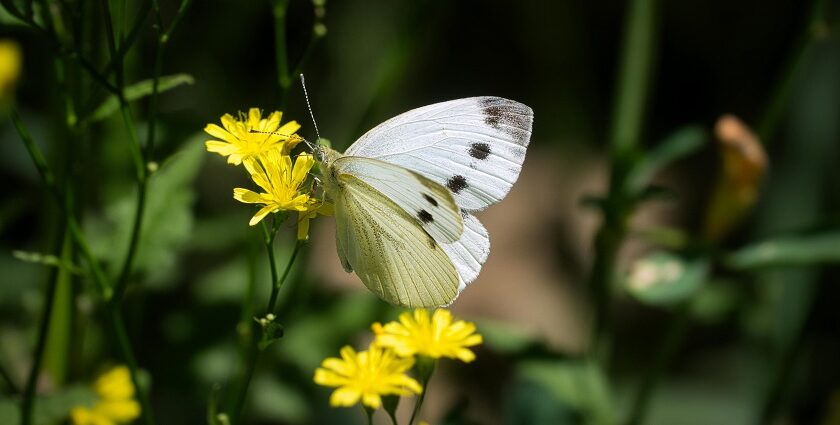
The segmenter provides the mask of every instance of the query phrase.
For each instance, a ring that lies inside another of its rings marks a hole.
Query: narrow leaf
[[[102,104],[93,111],[86,121],[91,122],[99,121],[105,119],[115,112],[119,109],[119,100],[115,95],[110,95]],[[124,89],[124,94],[127,101],[133,101],[151,95],[153,90],[153,79],[148,79],[136,83],[129,86]],[[158,92],[161,93],[185,84],[194,84],[194,78],[188,74],[177,74],[161,77],[159,81]]]
[[[732,254],[726,259],[725,264],[734,269],[744,270],[788,266],[807,266],[828,263],[840,263],[840,229],[828,232],[810,235],[787,236],[774,238],[753,244],[740,249]]]

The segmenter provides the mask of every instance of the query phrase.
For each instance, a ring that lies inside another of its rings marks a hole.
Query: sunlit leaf
[[[182,150],[171,157],[154,173],[149,177],[147,197],[141,237],[134,265],[134,272],[146,275],[144,282],[152,285],[164,283],[174,270],[178,258],[176,254],[187,242],[192,233],[193,223],[192,205],[195,197],[193,183],[205,156],[203,150],[203,136],[199,135],[189,139]],[[105,208],[105,217],[86,222],[93,247],[98,256],[114,271],[121,266],[128,247],[136,205],[136,194],[128,192]]]
[[[667,252],[656,252],[636,261],[626,279],[626,287],[629,293],[643,303],[653,305],[673,305],[689,298],[700,288],[708,274],[708,261],[703,258],[688,260]]]
[[[107,118],[119,109],[119,100],[115,95],[111,95],[91,113],[87,120],[89,122],[99,121]],[[153,90],[153,79],[147,79],[125,87],[124,93],[127,101],[133,101],[151,95]],[[185,84],[194,84],[194,79],[191,75],[185,74],[177,74],[173,75],[160,77],[158,90],[159,94]]]

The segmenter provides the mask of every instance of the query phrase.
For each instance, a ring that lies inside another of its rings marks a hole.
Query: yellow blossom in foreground
[[[251,108],[247,115],[240,113],[238,120],[229,114],[222,115],[221,120],[223,128],[215,124],[208,124],[205,128],[205,132],[221,140],[210,140],[205,142],[207,151],[217,153],[228,158],[228,163],[238,165],[246,159],[258,156],[266,152],[279,149],[282,153],[287,154],[303,139],[295,134],[301,126],[295,120],[280,126],[282,114],[279,110],[274,112],[264,119],[259,109]]]
[[[93,385],[93,390],[100,397],[92,407],[82,406],[74,407],[71,412],[71,418],[74,425],[112,425],[128,423],[140,416],[141,408],[139,404],[134,398],[135,391],[128,368],[124,366],[117,366],[100,376]]]
[[[314,380],[316,384],[332,387],[338,387],[331,395],[330,404],[335,407],[350,407],[361,401],[365,406],[375,409],[380,407],[382,403],[381,396],[390,395],[396,395],[401,396],[413,393],[420,394],[422,390],[421,384],[404,373],[414,365],[414,359],[397,357],[393,351],[374,346],[370,347],[368,351],[356,352],[351,346],[346,346],[341,349],[341,358],[328,358],[323,361],[321,367],[315,371]]]
[[[482,343],[482,336],[476,333],[476,328],[473,323],[460,320],[453,323],[453,317],[447,309],[437,309],[430,319],[427,309],[416,309],[413,313],[407,312],[400,315],[399,322],[389,322],[383,326],[375,322],[372,327],[376,335],[375,344],[384,347],[392,348],[398,355],[407,357],[419,354],[433,358],[447,357],[460,360],[464,362],[470,362],[475,359],[475,354],[467,348]]]
[[[245,159],[244,165],[255,183],[266,192],[259,193],[243,188],[234,188],[234,198],[240,202],[265,205],[252,218],[249,223],[252,226],[258,223],[269,213],[284,210],[305,213],[307,217],[321,206],[322,202],[312,197],[308,190],[302,187],[314,162],[313,156],[309,154],[302,154],[298,156],[293,166],[290,156],[281,154],[280,150],[272,150],[259,156],[259,159]]]

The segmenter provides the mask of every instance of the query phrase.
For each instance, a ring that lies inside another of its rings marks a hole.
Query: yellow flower
[[[6,39],[0,39],[0,97],[6,97],[16,83],[21,71],[21,49],[17,42]]]
[[[280,149],[282,153],[287,154],[303,139],[294,133],[301,127],[295,120],[280,126],[282,114],[279,110],[274,112],[264,119],[260,110],[256,108],[251,108],[246,116],[242,112],[237,120],[230,114],[223,115],[220,120],[224,128],[214,124],[208,124],[205,128],[205,132],[221,140],[210,140],[205,143],[207,150],[228,157],[228,163],[238,165],[248,158],[255,157],[269,151]]]
[[[379,408],[382,403],[381,395],[396,395],[401,396],[413,393],[420,394],[422,390],[421,384],[404,373],[414,365],[414,358],[398,358],[393,351],[384,349],[376,346],[371,346],[368,351],[356,352],[351,346],[346,346],[341,349],[341,358],[327,358],[322,362],[322,366],[315,371],[314,382],[320,385],[334,387],[338,387],[331,395],[330,404],[335,407],[355,405],[360,400],[364,405],[374,409]]]
[[[318,208],[322,202],[312,197],[308,190],[301,189],[314,163],[314,157],[309,154],[302,154],[298,156],[293,167],[291,157],[275,149],[264,153],[256,159],[251,158],[244,161],[245,167],[256,184],[266,192],[259,193],[243,188],[234,188],[234,198],[240,202],[265,205],[252,218],[249,223],[252,226],[260,222],[267,214],[281,210],[296,211],[307,214]]]
[[[310,209],[310,210],[298,213],[298,226],[297,239],[300,241],[308,241],[309,221],[319,215],[331,216],[334,212],[332,204],[324,202],[320,204],[317,208]]]
[[[124,366],[117,366],[100,376],[93,384],[93,390],[99,397],[92,407],[82,406],[75,406],[70,413],[73,425],[111,425],[127,423],[139,417],[141,410],[139,403],[134,398],[135,391],[128,368]]]
[[[400,356],[413,356],[417,354],[437,359],[443,357],[458,359],[464,362],[472,362],[475,358],[475,354],[467,348],[482,343],[482,336],[474,332],[476,329],[473,323],[460,320],[453,323],[452,314],[447,310],[438,308],[430,319],[428,311],[424,309],[416,309],[413,313],[407,312],[400,315],[399,322],[389,322],[383,326],[375,322],[372,327],[376,335],[375,344],[384,347],[392,348]]]

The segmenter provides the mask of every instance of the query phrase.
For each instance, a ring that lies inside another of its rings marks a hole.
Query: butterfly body
[[[506,99],[491,97],[476,97],[444,102],[412,110],[385,122],[365,134],[343,154],[322,146],[317,154],[324,179],[324,189],[335,208],[338,253],[345,270],[355,272],[369,289],[388,302],[409,307],[430,307],[450,304],[465,287],[476,278],[489,253],[489,238],[485,229],[472,213],[500,200],[505,196],[518,176],[530,138],[533,113],[527,106]]]

